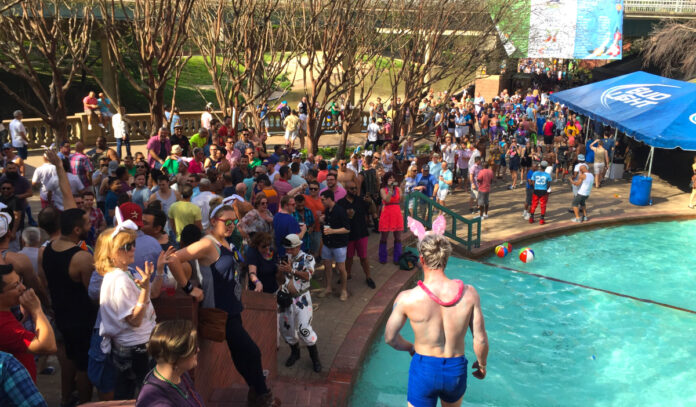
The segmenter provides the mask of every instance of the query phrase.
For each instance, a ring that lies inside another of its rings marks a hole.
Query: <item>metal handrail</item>
[[[626,14],[639,14],[654,13],[662,15],[667,14],[696,14],[696,3],[692,0],[625,0],[624,5]]]
[[[481,226],[481,218],[468,219],[446,207],[439,204],[429,197],[418,191],[414,191],[407,194],[402,206],[403,206],[404,225],[407,229],[407,218],[409,214],[408,206],[410,201],[414,201],[413,213],[412,217],[420,222],[427,228],[431,228],[433,219],[433,208],[440,210],[442,213],[451,217],[451,230],[446,229],[444,234],[448,237],[465,247],[469,254],[472,248],[476,248],[480,247]],[[467,226],[467,235],[465,239],[457,235],[458,224]],[[419,208],[422,204],[425,209],[425,213],[423,216]]]

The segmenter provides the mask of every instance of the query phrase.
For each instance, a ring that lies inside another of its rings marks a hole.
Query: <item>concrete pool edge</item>
[[[696,214],[665,212],[658,212],[644,213],[639,212],[635,213],[631,213],[620,216],[612,216],[592,218],[589,222],[577,223],[570,221],[557,222],[541,226],[537,229],[530,231],[526,231],[515,234],[505,239],[498,239],[486,242],[482,242],[479,248],[472,249],[472,252],[467,252],[458,245],[454,245],[455,250],[458,254],[470,259],[478,259],[492,254],[495,247],[503,242],[518,243],[530,243],[542,239],[554,237],[561,235],[610,226],[637,223],[664,221],[685,220],[691,220],[696,219]]]
[[[421,269],[416,267],[412,270],[399,270],[390,277],[368,303],[353,324],[340,347],[332,363],[327,379],[329,383],[329,394],[330,406],[346,406],[361,370],[367,352],[374,341],[377,333],[386,320],[388,310],[399,292],[410,285],[413,285]]]

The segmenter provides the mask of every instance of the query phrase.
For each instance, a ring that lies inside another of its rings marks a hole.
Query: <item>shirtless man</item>
[[[400,293],[395,300],[392,312],[385,329],[385,341],[397,350],[408,351],[412,356],[409,374],[408,395],[408,405],[414,407],[435,406],[439,397],[443,407],[460,407],[466,389],[467,363],[464,340],[467,328],[471,327],[473,338],[473,347],[477,360],[472,366],[474,378],[484,379],[486,375],[486,362],[489,348],[479,296],[474,287],[446,277],[444,270],[452,250],[450,242],[443,236],[429,231],[418,244],[425,282],[418,282],[418,287]],[[413,344],[405,340],[399,333],[408,318],[416,337]]]
[[[354,182],[358,186],[359,181],[356,173],[352,170],[347,167],[347,163],[345,159],[341,159],[339,162],[338,174],[337,178],[338,182],[342,185],[346,185],[350,182]]]

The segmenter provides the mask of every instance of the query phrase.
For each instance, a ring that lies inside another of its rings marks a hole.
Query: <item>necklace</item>
[[[153,371],[154,371],[155,375],[167,383],[179,393],[184,399],[188,399],[188,394],[185,393],[179,386],[175,384],[165,377],[158,371],[156,367],[155,367]]]

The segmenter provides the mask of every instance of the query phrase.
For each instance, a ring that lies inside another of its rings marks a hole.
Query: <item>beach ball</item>
[[[525,263],[529,263],[533,261],[534,259],[534,254],[533,250],[527,247],[520,250],[519,255],[520,260]]]
[[[511,245],[507,242],[505,242],[495,247],[495,254],[499,257],[503,258],[504,257],[511,252]]]

